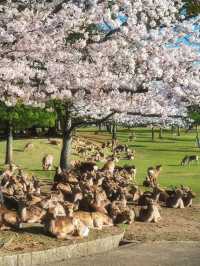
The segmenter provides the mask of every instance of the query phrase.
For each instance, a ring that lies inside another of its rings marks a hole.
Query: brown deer
[[[186,155],[181,161],[181,166],[187,165],[191,165],[189,164],[193,161],[197,163],[199,162],[199,156],[197,155],[192,155],[188,156]]]
[[[82,162],[78,165],[77,169],[82,173],[84,173],[88,171],[97,171],[98,169],[98,165],[97,167],[96,163],[92,162]]]
[[[46,213],[46,211],[38,206],[34,205],[32,205],[28,207],[26,206],[22,206],[20,211],[21,211],[20,215],[22,223],[39,223],[43,220],[42,219]]]
[[[20,217],[16,211],[9,210],[2,204],[0,204],[0,230],[7,230],[11,228],[19,228],[20,222]]]
[[[112,175],[114,173],[115,167],[115,162],[116,160],[114,156],[112,158],[107,161],[104,165],[101,170],[103,171],[107,171],[111,173]]]
[[[139,212],[139,220],[145,222],[153,222],[157,223],[161,218],[158,207],[158,205],[153,199],[149,199],[147,202],[147,206],[142,206]]]
[[[183,195],[184,194],[182,190],[180,189],[176,189],[172,195],[169,195],[171,196],[167,199],[166,204],[166,206],[172,208],[184,208]]]
[[[24,148],[24,152],[27,151],[32,150],[34,148],[34,144],[30,142],[26,144]]]
[[[149,167],[147,170],[147,175],[146,179],[143,183],[143,185],[149,187],[147,186],[155,187],[157,185],[157,181],[158,177],[160,174],[162,167],[162,165],[158,165],[154,168],[155,167]]]
[[[83,223],[78,219],[71,217],[63,217],[61,216],[57,217],[54,212],[54,209],[49,209],[46,215],[43,220],[43,223],[45,227],[45,230],[58,239],[74,239],[73,234],[77,235],[81,237],[87,237],[89,233],[89,228]]]
[[[52,168],[54,158],[53,155],[48,154],[44,156],[42,160],[42,164],[43,170],[51,170]]]
[[[113,223],[110,217],[107,215],[103,213],[97,212],[93,212],[75,211],[72,216],[77,219],[78,219],[90,228],[101,229],[105,226],[113,226]]]
[[[195,199],[196,194],[193,192],[191,188],[181,186],[181,188],[183,192],[184,193],[182,198],[184,205],[184,207],[192,207],[192,201],[194,197]]]

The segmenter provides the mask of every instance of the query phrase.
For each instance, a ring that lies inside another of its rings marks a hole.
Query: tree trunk
[[[178,125],[177,130],[177,135],[180,136],[180,127]]]
[[[102,129],[102,124],[100,122],[98,125],[99,133]]]
[[[106,130],[108,133],[112,133],[111,125],[110,124],[106,124]]]
[[[5,164],[12,164],[13,158],[13,130],[12,126],[9,125],[8,127],[7,134],[6,150]]]
[[[160,127],[159,132],[159,139],[162,139],[163,137],[163,132],[162,127]]]
[[[70,113],[68,113],[66,119],[65,124],[63,130],[63,141],[61,153],[60,160],[60,166],[62,170],[66,170],[70,169],[71,165],[71,152],[72,136],[71,125],[72,121],[71,120]]]
[[[152,141],[156,140],[155,139],[155,135],[154,128],[153,126],[151,131],[152,135]]]
[[[198,126],[196,123],[196,145],[199,149],[200,147],[200,143],[198,131]]]
[[[171,129],[171,133],[173,136],[174,132],[174,126],[172,124]]]
[[[112,150],[114,150],[116,142],[117,137],[116,134],[116,125],[117,124],[113,123],[112,128]]]

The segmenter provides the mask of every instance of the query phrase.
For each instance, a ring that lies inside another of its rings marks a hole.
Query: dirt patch
[[[178,241],[185,241],[187,240],[200,241],[200,204],[195,204],[192,208],[178,209],[173,209],[162,207],[161,212],[162,219],[158,224],[152,223],[146,223],[136,222],[126,228],[125,239],[131,240],[142,241],[158,241],[162,240],[173,241],[177,240]]]
[[[50,236],[44,234],[42,227],[29,227],[31,228],[22,229],[16,232],[12,231],[0,231],[0,256],[11,253],[13,254],[17,253],[33,251],[49,249],[50,248],[62,246],[88,241],[105,237],[118,234],[122,232],[122,231],[119,227],[107,228],[101,231],[95,230],[91,231],[88,238],[83,239],[69,240],[58,240]]]
[[[81,240],[56,240],[56,239],[44,234],[42,227],[32,227],[13,232],[15,231],[8,231],[0,232],[0,255],[7,253],[15,253],[47,249],[52,247],[56,247],[84,241],[92,240],[119,233],[125,230],[125,239],[144,242],[165,240],[170,241],[185,241],[187,240],[200,241],[200,204],[195,204],[192,208],[178,209],[174,209],[162,208],[161,211],[162,220],[158,223],[149,223],[135,222],[131,225],[121,225],[110,228],[107,228],[102,231],[95,230],[90,232],[89,238]]]

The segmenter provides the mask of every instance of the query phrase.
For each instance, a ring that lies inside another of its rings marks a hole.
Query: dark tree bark
[[[6,147],[6,151],[5,164],[12,164],[13,158],[13,129],[11,125],[9,125],[7,131],[7,136]]]
[[[177,130],[177,135],[180,136],[181,135],[180,132],[180,127],[178,125]]]
[[[160,127],[159,132],[159,139],[162,139],[163,137],[163,131],[162,127]]]
[[[71,158],[71,153],[72,135],[72,125],[71,114],[69,111],[66,115],[64,124],[63,133],[63,141],[61,153],[60,160],[60,166],[62,170],[66,170],[70,169],[71,165],[70,166]]]
[[[152,141],[155,141],[155,134],[154,127],[152,127],[151,134],[152,132],[151,136],[152,134]]]
[[[115,113],[114,111],[102,119],[101,119],[98,121],[87,121],[89,122],[84,121],[78,122],[73,122],[72,124],[72,118],[71,113],[70,106],[66,106],[66,115],[65,115],[63,123],[62,122],[63,128],[63,141],[61,153],[60,158],[60,166],[62,170],[67,170],[71,168],[71,146],[73,137],[73,133],[76,129],[76,128],[81,126],[84,125],[92,125],[96,123],[98,123],[98,125],[100,125],[108,119]]]
[[[174,132],[174,126],[172,124],[171,129],[171,133],[173,136]]]
[[[116,125],[117,124],[113,123],[112,128],[112,150],[114,150],[116,143],[117,138],[116,131]]]
[[[112,139],[115,139],[115,141],[117,137],[116,134],[116,125],[117,124],[113,123],[112,128]]]

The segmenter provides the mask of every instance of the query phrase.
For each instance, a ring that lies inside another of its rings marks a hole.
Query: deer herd
[[[159,165],[147,168],[147,176],[143,185],[151,188],[143,193],[136,183],[136,168],[134,165],[121,167],[116,165],[119,160],[125,158],[131,160],[135,158],[136,154],[134,150],[129,149],[127,145],[117,144],[113,147],[111,142],[105,142],[100,146],[82,139],[76,139],[73,148],[79,155],[88,159],[84,161],[72,161],[73,166],[71,170],[62,171],[58,166],[56,169],[54,179],[49,192],[45,193],[36,177],[25,173],[18,167],[11,165],[1,174],[0,189],[0,230],[13,229],[18,230],[22,230],[25,223],[33,225],[40,222],[44,228],[44,232],[60,239],[69,239],[87,237],[91,229],[96,229],[100,230],[105,227],[112,226],[119,224],[130,224],[135,221],[148,222],[158,222],[161,218],[160,211],[161,207],[178,208],[192,207],[192,199],[196,196],[190,188],[181,186],[180,188],[168,189],[161,188],[158,183],[158,178],[163,167]],[[49,154],[42,159],[42,166],[44,170],[51,170],[53,166],[53,156]],[[33,145],[29,142],[23,150],[32,149]],[[49,140],[52,145],[59,145],[60,142]],[[102,162],[104,166],[98,167],[97,162]]]

